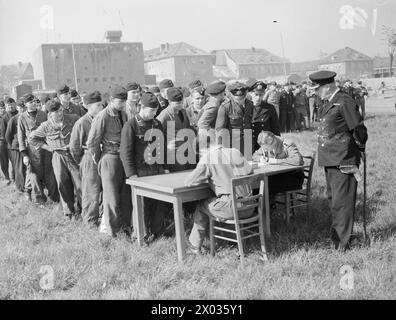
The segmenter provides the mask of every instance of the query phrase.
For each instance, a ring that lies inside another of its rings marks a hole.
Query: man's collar
[[[340,90],[338,87],[328,100],[329,102],[332,101],[335,96]]]

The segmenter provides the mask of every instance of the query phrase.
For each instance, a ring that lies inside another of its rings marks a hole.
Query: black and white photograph
[[[254,302],[280,300],[396,300],[396,0],[80,0],[0,0],[0,300],[118,300],[142,303],[142,318],[183,318],[212,316],[253,319]]]

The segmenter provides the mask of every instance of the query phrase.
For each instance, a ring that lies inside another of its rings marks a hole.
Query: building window
[[[111,81],[115,81],[116,78],[115,77],[111,77]]]
[[[120,76],[119,79],[119,81],[124,81],[124,77]]]
[[[94,82],[98,82],[98,78],[96,76],[94,79]]]
[[[194,64],[196,63],[196,59],[195,58],[191,58],[191,63]]]
[[[105,78],[104,76],[102,79],[103,82],[106,82],[107,80],[106,76]]]
[[[203,66],[205,64],[205,60],[203,59],[201,59],[200,62]]]
[[[90,79],[89,78],[85,78],[85,82],[88,83]]]

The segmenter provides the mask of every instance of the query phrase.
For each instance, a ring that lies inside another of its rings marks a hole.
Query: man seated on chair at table
[[[240,176],[249,175],[252,171],[252,167],[236,148],[227,148],[223,138],[221,143],[217,143],[224,134],[228,134],[228,130],[222,130],[218,131],[217,136],[213,128],[199,135],[199,149],[201,153],[201,157],[195,169],[185,180],[185,185],[190,186],[208,182],[213,192],[215,193],[215,197],[200,201],[197,206],[194,216],[194,224],[187,244],[191,252],[197,254],[201,253],[201,248],[209,223],[208,215],[225,220],[229,220],[234,219],[232,206],[231,185],[231,179]],[[251,195],[252,189],[247,186],[240,186],[237,190],[237,197],[245,197]],[[253,209],[241,212],[240,219],[248,218],[253,215]]]
[[[276,136],[271,132],[267,131],[263,131],[259,134],[257,142],[261,147],[253,153],[253,161],[256,162],[271,164],[285,164],[299,166],[304,163],[303,159],[295,143],[289,139],[282,139]],[[268,176],[269,191],[270,195],[287,191],[301,189],[304,179],[304,172],[300,169],[295,171]]]

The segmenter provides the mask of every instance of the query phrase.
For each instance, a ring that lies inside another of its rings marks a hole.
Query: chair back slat
[[[316,152],[312,152],[311,155],[307,156],[303,156],[303,159],[309,161],[309,165],[305,166],[304,169],[304,173],[307,173],[307,175],[304,174],[304,179],[306,183],[307,195],[309,195],[311,191],[311,186],[313,171],[316,156]]]
[[[261,210],[263,205],[264,183],[264,174],[260,173],[256,174],[233,178],[231,181],[231,186],[233,202],[232,205],[233,205],[234,219],[239,224],[239,212],[250,210],[257,208]],[[254,195],[246,196],[242,198],[238,198],[237,192],[237,188],[244,187],[245,185],[250,190],[260,185],[260,191],[258,195]]]

